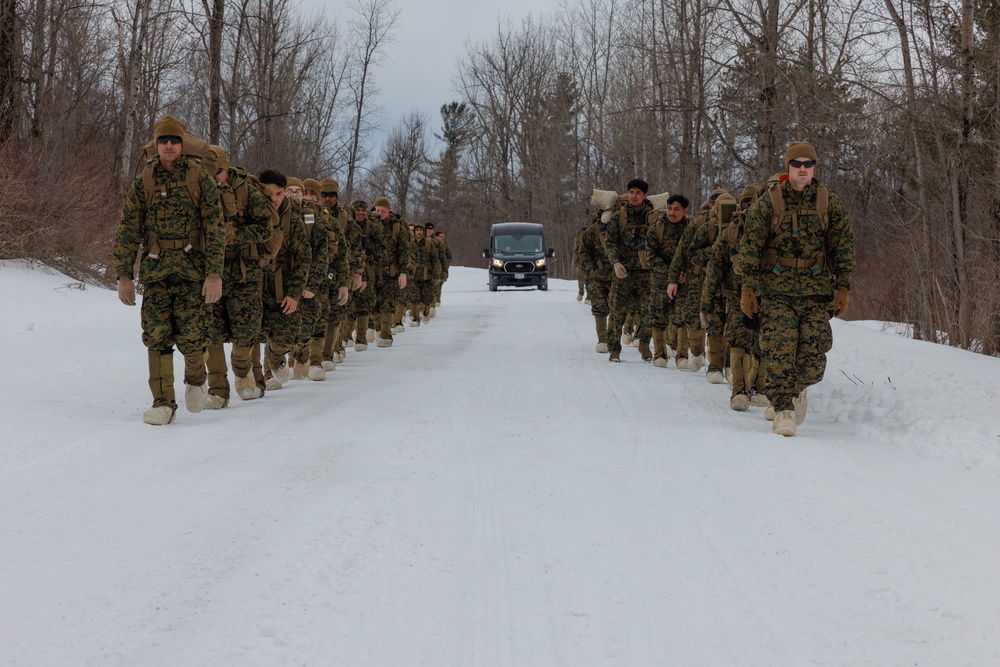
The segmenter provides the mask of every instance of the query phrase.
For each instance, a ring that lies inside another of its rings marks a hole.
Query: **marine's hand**
[[[626,278],[628,274],[626,268],[619,262],[614,263],[614,272],[617,278],[622,279]]]
[[[289,315],[295,312],[297,308],[298,301],[289,296],[285,296],[280,305],[283,313]]]
[[[834,314],[837,318],[843,316],[847,311],[849,303],[849,292],[847,288],[838,288],[834,297]]]
[[[401,273],[399,276],[398,283],[400,289],[405,289],[407,282],[407,277],[405,273]]]
[[[216,274],[209,274],[206,278],[203,287],[202,293],[205,298],[205,303],[212,304],[216,302],[221,298],[222,292],[222,277]]]
[[[759,310],[759,304],[753,289],[747,285],[742,285],[740,303],[741,311],[749,317],[753,318]]]
[[[118,283],[117,287],[119,300],[124,304],[128,306],[134,306],[136,305],[134,284],[131,278],[127,276],[120,276],[118,279]]]
[[[349,297],[349,288],[346,286],[338,287],[338,305],[343,306],[347,304]]]
[[[353,275],[352,282],[352,289],[357,290],[362,289],[362,277],[360,273]]]
[[[311,299],[315,297],[315,293],[312,292],[308,290],[303,290],[303,297],[306,299]]]
[[[711,314],[703,311],[699,313],[701,325],[703,329],[708,329],[712,318]]]
[[[669,283],[667,289],[667,293],[668,297],[672,300],[676,297],[678,290],[678,283]]]

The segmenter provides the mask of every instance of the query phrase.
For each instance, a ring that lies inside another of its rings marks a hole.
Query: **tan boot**
[[[643,339],[639,341],[638,347],[643,361],[652,361],[653,355],[650,349],[648,341]]]
[[[663,368],[667,367],[666,337],[666,333],[664,329],[654,328],[652,330],[653,356],[653,366]]]
[[[739,393],[749,389],[746,383],[746,377],[744,364],[745,352],[744,348],[738,348],[734,347],[730,349],[730,367],[732,370],[732,381],[731,388],[734,396]]]
[[[596,350],[597,353],[608,353],[607,340],[608,315],[595,315],[595,322],[598,339]]]
[[[208,392],[210,396],[210,404],[206,404],[207,408],[218,409],[227,404],[230,391],[227,362],[224,347],[222,343],[210,345],[207,349]],[[211,400],[212,396],[223,400]]]
[[[143,415],[143,422],[152,425],[165,425],[170,423],[175,419],[177,405],[175,399],[174,389],[173,356],[173,348],[166,351],[148,349],[149,386],[153,397],[153,406],[145,411]]]

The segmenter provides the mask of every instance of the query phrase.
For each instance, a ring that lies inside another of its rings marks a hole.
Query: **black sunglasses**
[[[798,161],[800,160],[790,160],[789,165],[794,168],[804,168],[808,169],[813,167],[816,163],[816,161],[812,160]]]
[[[337,197],[339,193],[335,192],[331,192],[325,191],[320,193],[321,196],[330,198]]]
[[[164,144],[171,143],[177,145],[182,143],[181,137],[170,135],[166,135],[158,138],[157,141],[158,144]]]

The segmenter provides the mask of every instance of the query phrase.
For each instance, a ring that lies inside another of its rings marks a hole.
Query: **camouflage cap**
[[[310,190],[315,192],[318,194],[320,191],[320,182],[313,178],[307,178],[303,180],[303,190]]]
[[[219,169],[227,170],[230,169],[230,163],[227,152],[220,146],[216,145],[212,145],[212,147],[215,151],[216,155],[216,161]]]
[[[381,206],[387,208],[391,208],[391,204],[389,200],[386,196],[378,196],[374,201],[374,206],[377,207]]]
[[[158,120],[154,126],[154,140],[158,140],[161,136],[173,136],[183,138],[185,133],[185,126],[183,122],[171,115],[166,115]]]
[[[319,182],[319,192],[331,192],[335,193],[339,195],[339,185],[337,181],[331,178],[325,178]]]

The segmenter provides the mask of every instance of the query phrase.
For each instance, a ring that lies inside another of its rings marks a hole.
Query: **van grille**
[[[504,266],[505,271],[509,273],[529,273],[533,271],[534,267],[533,262],[515,261],[506,262]]]

